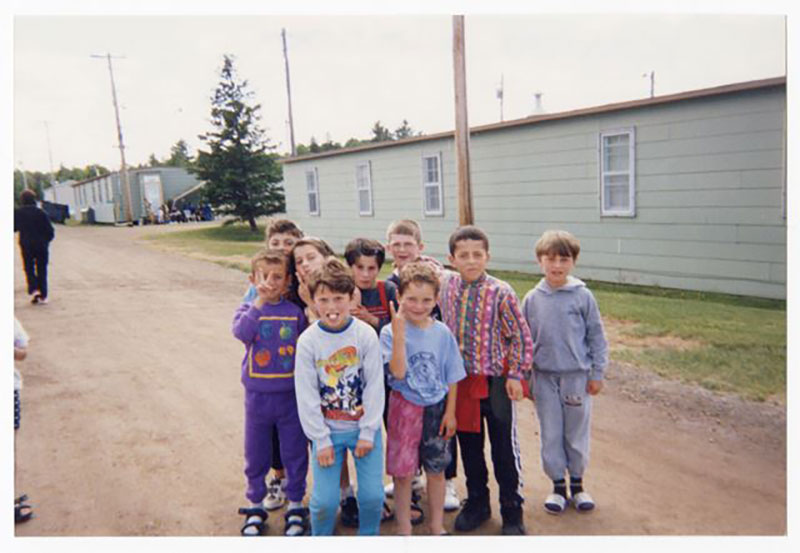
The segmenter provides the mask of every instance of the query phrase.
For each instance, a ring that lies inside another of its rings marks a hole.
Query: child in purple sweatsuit
[[[241,380],[245,389],[245,473],[248,483],[246,496],[253,506],[239,510],[247,518],[241,531],[244,536],[263,534],[267,517],[263,502],[267,492],[266,477],[270,469],[272,457],[272,432],[275,427],[280,437],[281,456],[288,478],[286,493],[289,503],[285,516],[285,535],[291,536],[308,534],[310,530],[308,509],[304,508],[302,503],[305,493],[308,464],[308,441],[303,432],[298,415],[294,384],[295,350],[299,334],[307,327],[307,321],[301,308],[284,298],[289,282],[288,257],[281,250],[263,250],[252,259],[250,280],[258,295],[251,303],[243,303],[236,311],[233,322],[233,335],[246,345],[246,353],[242,363]]]

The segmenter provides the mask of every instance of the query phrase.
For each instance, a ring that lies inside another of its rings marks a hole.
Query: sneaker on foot
[[[43,305],[49,303],[48,298],[40,296],[39,294],[38,299],[38,303],[39,305]]]
[[[386,497],[392,498],[394,493],[394,484],[395,483],[391,482],[384,486],[384,493]]]
[[[520,505],[519,507],[501,508],[502,524],[502,535],[526,535],[526,532],[523,520],[523,513],[522,508]]]
[[[463,507],[456,518],[454,526],[457,531],[466,532],[474,530],[491,517],[491,509],[488,500],[482,501],[472,500],[467,498]]]
[[[455,479],[448,479],[445,486],[444,509],[446,511],[453,511],[459,509],[460,503],[455,487]]]
[[[281,508],[284,504],[286,500],[285,488],[288,482],[286,478],[281,479],[277,477],[273,477],[268,484],[268,488],[267,495],[264,501],[264,505],[267,510],[275,510]]]

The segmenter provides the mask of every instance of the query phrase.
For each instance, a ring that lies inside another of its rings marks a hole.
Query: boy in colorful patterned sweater
[[[488,429],[495,477],[499,485],[503,535],[520,535],[525,533],[522,515],[521,459],[516,427],[515,401],[522,399],[523,389],[520,381],[531,365],[533,349],[530,332],[522,315],[518,299],[510,285],[487,274],[486,269],[490,257],[488,236],[480,229],[471,225],[458,228],[449,238],[450,262],[459,272],[446,271],[443,276],[439,300],[444,322],[456,336],[468,377],[459,383],[457,394],[457,433],[466,479],[468,497],[455,522],[455,530],[470,532],[492,516],[489,502],[488,475],[484,454],[484,418]]]
[[[295,349],[298,337],[308,324],[301,308],[283,298],[289,284],[288,257],[281,250],[262,250],[252,259],[250,280],[256,289],[257,297],[250,303],[245,301],[236,311],[233,322],[233,335],[246,345],[246,353],[242,363],[241,380],[245,390],[245,473],[248,483],[246,495],[252,506],[239,511],[247,517],[241,531],[244,536],[263,534],[267,514],[262,503],[267,493],[266,478],[272,461],[273,433],[276,429],[280,436],[281,457],[286,467],[288,482],[286,488],[289,503],[285,518],[285,534],[291,536],[309,533],[308,510],[301,505],[305,493],[308,464],[308,448],[297,411],[294,386]]]

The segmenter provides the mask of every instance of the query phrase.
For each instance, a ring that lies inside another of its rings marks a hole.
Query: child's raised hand
[[[301,300],[308,306],[312,306],[312,299],[309,292],[307,284],[303,276],[298,272],[294,273],[298,283],[298,294]]]
[[[372,442],[366,440],[362,440],[358,439],[354,452],[354,456],[358,458],[364,457],[366,455],[373,449],[374,445]]]
[[[510,400],[515,401],[521,400],[524,397],[522,385],[520,381],[509,378],[507,378],[505,387],[508,396]]]
[[[334,450],[332,446],[329,446],[322,449],[317,452],[317,460],[321,468],[322,467],[328,467],[333,465],[335,460]]]
[[[586,392],[590,395],[594,396],[600,393],[604,386],[604,381],[600,380],[588,380],[586,388]]]
[[[402,304],[400,305],[399,309],[395,309],[393,302],[388,302],[390,311],[392,332],[395,336],[399,333],[404,333],[405,329],[405,316],[404,316]]]

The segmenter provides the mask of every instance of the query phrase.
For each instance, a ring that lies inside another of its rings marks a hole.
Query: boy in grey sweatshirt
[[[298,338],[295,360],[295,391],[300,421],[305,434],[312,443],[313,488],[310,503],[312,535],[332,535],[339,503],[339,481],[346,450],[351,450],[354,458],[358,484],[359,535],[378,535],[384,497],[383,482],[383,452],[381,440],[381,429],[384,400],[383,364],[377,335],[371,325],[351,316],[350,309],[355,283],[351,271],[338,259],[329,256],[320,269],[311,274],[308,284],[309,293],[320,318]]]
[[[544,506],[547,513],[558,514],[565,510],[570,500],[578,511],[585,512],[594,508],[595,504],[591,496],[583,489],[583,476],[589,457],[591,398],[602,390],[608,350],[601,317],[594,297],[582,281],[570,275],[580,252],[579,241],[567,231],[546,231],[536,243],[535,254],[545,276],[536,287],[528,292],[523,301],[523,313],[529,325],[534,345],[534,366],[531,387],[540,424],[541,454],[544,471],[554,484],[554,490],[545,500]],[[570,492],[568,500],[565,472],[570,474]]]

